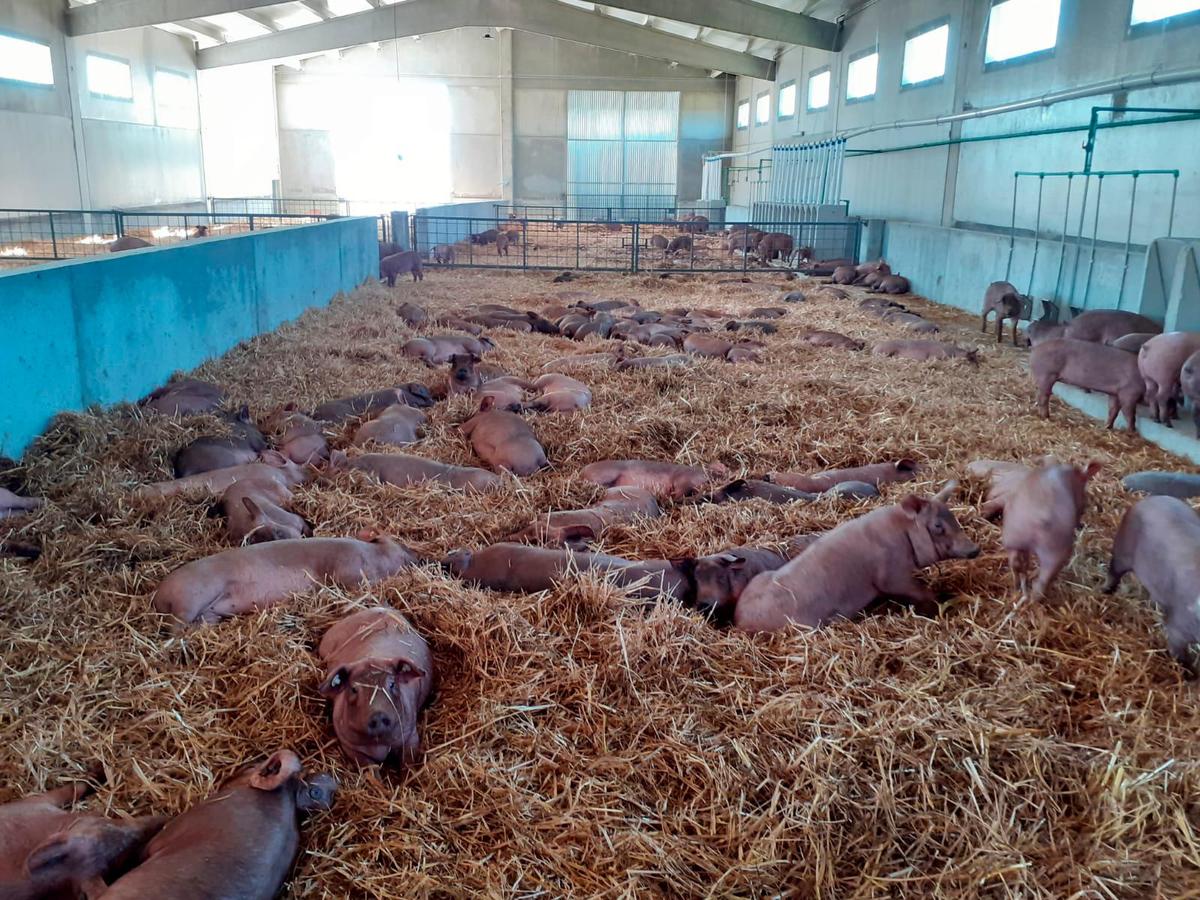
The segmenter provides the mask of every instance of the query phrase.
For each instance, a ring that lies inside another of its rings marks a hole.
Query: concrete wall
[[[699,198],[702,153],[726,148],[728,115],[727,78],[711,79],[706,72],[531,33],[503,30],[486,39],[487,28],[464,28],[368,47],[351,48],[336,59],[321,57],[305,60],[300,70],[277,68],[280,162],[283,193],[290,196],[348,196],[336,183],[328,125],[323,122],[321,107],[329,105],[330,87],[344,86],[345,90],[384,90],[389,82],[413,80],[445,85],[448,90],[452,197],[562,202],[567,181],[566,98],[570,89],[677,90],[681,92],[679,191],[687,199]],[[377,198],[404,200],[386,185],[378,186]],[[420,123],[404,121],[405,110],[391,111],[408,127],[420,127]]]
[[[153,27],[67,39],[60,28],[61,5],[49,0],[0,0],[0,30],[50,44],[54,67],[53,87],[0,82],[0,173],[0,206],[78,208],[138,207],[204,197],[199,126],[167,127],[157,121],[153,87],[155,69],[165,68],[195,79],[193,52],[189,41]],[[85,58],[90,51],[126,60],[131,66],[133,100],[110,100],[91,94],[86,83]]]
[[[0,330],[10,338],[12,350],[0,359],[0,383],[9,386],[8,399],[0,409],[0,453],[17,457],[57,412],[138,399],[180,369],[190,369],[243,340],[272,329],[378,274],[376,224],[373,218],[349,218],[308,226],[273,229],[239,236],[194,240],[177,246],[141,250],[0,273]]]
[[[837,54],[796,47],[782,54],[776,84],[738,78],[735,97],[752,101],[762,89],[772,91],[772,121],[734,134],[734,149],[767,149],[775,141],[820,139],[833,131],[981,108],[1122,75],[1197,65],[1196,43],[1200,27],[1183,27],[1137,36],[1128,35],[1129,0],[1062,0],[1058,47],[1051,56],[987,71],[982,64],[989,0],[894,0],[873,4],[847,19],[843,53]],[[976,262],[987,267],[980,275],[983,284],[1004,276],[1008,253],[1008,235],[986,237],[987,229],[1006,231],[1012,214],[1012,173],[1017,170],[1071,170],[1082,168],[1084,135],[1078,132],[857,157],[846,160],[843,195],[855,215],[950,228],[969,227],[973,232],[951,238],[943,277],[949,279]],[[1087,124],[1092,105],[1200,107],[1200,84],[1194,83],[1090,98],[948,126],[884,130],[850,140],[852,149],[881,149],[930,141]],[[1181,168],[1175,234],[1200,234],[1200,156],[1191,149],[1200,135],[1200,121],[1182,124],[1106,130],[1099,133],[1094,166],[1102,169]],[[1115,284],[1107,261],[1103,279],[1095,275],[1087,306],[1130,304],[1129,286],[1123,299],[1118,289],[1127,227],[1131,181],[1107,180],[1099,222],[1100,258],[1120,255]],[[904,41],[909,31],[945,16],[950,22],[950,50],[945,79],[933,85],[900,89]],[[1170,179],[1141,178],[1132,240],[1140,247],[1167,232]],[[904,237],[889,225],[889,251],[902,271],[917,273],[914,286],[937,297],[936,279],[926,280],[923,255],[939,256],[943,244],[909,240],[935,232],[911,228]],[[845,70],[852,55],[877,43],[880,54],[877,94],[872,101],[845,101]],[[830,64],[833,74],[830,109],[815,114],[804,111],[809,72]],[[1048,181],[1043,201],[1043,231],[1060,232],[1065,200],[1063,185]],[[1054,281],[1045,244],[1035,273],[1016,255],[1012,274],[1020,287]],[[792,120],[776,120],[777,87],[795,79],[800,113]],[[1018,202],[1018,226],[1031,229],[1035,222],[1036,182],[1030,182]],[[732,204],[747,204],[749,188],[735,184]],[[1080,186],[1075,184],[1071,230],[1077,226]],[[1141,254],[1129,279],[1141,283]],[[1089,205],[1086,234],[1090,240],[1093,206]],[[764,153],[734,163],[747,166]],[[1083,306],[1081,285],[1074,304]]]

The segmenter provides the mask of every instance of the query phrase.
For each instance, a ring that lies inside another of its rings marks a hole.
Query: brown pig
[[[299,411],[296,403],[288,403],[271,414],[264,423],[264,429],[273,434],[278,451],[293,462],[303,465],[325,460],[329,457],[328,443],[320,423]]]
[[[351,458],[341,451],[334,451],[331,455],[330,467],[332,471],[349,468],[369,472],[383,483],[402,486],[430,481],[435,481],[457,489],[486,491],[499,487],[502,482],[498,476],[484,469],[451,465],[434,460],[405,454],[387,453],[364,454]]]
[[[527,392],[533,390],[532,384],[526,380],[512,376],[505,376],[490,379],[484,383],[478,391],[481,406],[489,403],[490,408],[512,412],[517,412],[523,409],[525,405],[525,396]]]
[[[405,446],[416,442],[419,438],[419,430],[427,421],[427,415],[420,410],[406,405],[394,405],[387,408],[377,417],[363,424],[355,431],[352,441],[352,446],[361,446],[372,441],[376,443],[397,446]]]
[[[810,345],[821,347],[843,349],[856,351],[861,350],[865,347],[865,342],[836,332],[816,330],[808,332],[800,336],[799,340]]]
[[[380,262],[380,278],[386,280],[388,287],[394,286],[398,276],[410,273],[414,282],[423,280],[423,267],[420,255],[414,251],[404,251],[384,258]]]
[[[1131,432],[1136,430],[1136,409],[1145,392],[1145,383],[1138,368],[1138,358],[1130,353],[1099,343],[1063,338],[1036,344],[1030,354],[1030,371],[1038,387],[1037,406],[1043,418],[1049,418],[1049,400],[1055,384],[1059,382],[1109,394],[1109,412],[1106,427],[1112,429],[1119,411],[1124,414],[1128,428]]]
[[[582,478],[605,487],[640,487],[661,496],[666,496],[677,500],[697,497],[712,480],[729,476],[724,464],[716,463],[703,469],[664,461],[646,460],[605,460],[586,465],[580,472]]]
[[[663,356],[638,357],[622,359],[616,366],[618,371],[624,371],[635,369],[668,368],[688,364],[694,361],[694,356],[690,354],[672,354]]]
[[[637,487],[614,487],[606,489],[602,499],[594,505],[583,509],[550,512],[540,516],[526,528],[508,537],[508,541],[532,540],[551,545],[569,544],[598,539],[609,526],[629,522],[641,517],[656,518],[662,513],[653,493]]]
[[[717,625],[722,626],[732,623],[734,608],[749,583],[761,573],[775,571],[787,563],[788,557],[778,552],[763,548],[740,547],[701,557],[675,560],[674,565],[693,583],[693,597],[691,605]]]
[[[363,538],[317,538],[276,541],[235,548],[189,562],[171,572],[159,585],[152,599],[157,612],[172,615],[185,624],[210,624],[237,615],[243,615],[284,602],[288,597],[329,581],[347,589],[381,581],[418,562],[413,552],[389,537],[363,532]]]
[[[1048,588],[1070,560],[1086,503],[1086,483],[1102,468],[1099,462],[1090,462],[1084,470],[1049,459],[1040,467],[1033,469],[1018,480],[1015,476],[1004,485],[1002,543],[1008,553],[1015,584],[1022,600],[1043,598]],[[1029,585],[1033,556],[1037,559],[1038,573],[1031,592]]]
[[[281,748],[265,762],[246,768],[205,800],[173,819],[146,845],[139,865],[113,883],[103,895],[106,900],[217,900],[269,900],[279,895],[299,850],[299,818],[303,814],[330,809],[339,784],[330,773],[305,777],[300,761],[293,751]]]
[[[891,294],[907,294],[911,292],[911,283],[906,277],[894,274],[886,274],[878,277],[870,288],[871,292]]]
[[[940,327],[934,323],[917,314],[906,311],[889,311],[882,316],[883,320],[890,324],[901,325],[914,332],[931,334],[940,332]]]
[[[1194,354],[1200,351],[1200,333],[1175,331],[1158,335],[1145,342],[1138,352],[1138,367],[1145,382],[1145,400],[1152,408],[1156,422],[1165,423],[1169,428],[1172,419],[1176,416],[1176,396],[1180,386],[1180,378],[1184,364]]]
[[[491,397],[484,397],[478,413],[459,426],[461,433],[469,439],[476,455],[492,468],[507,470],[518,476],[528,476],[549,465],[543,449],[529,425],[518,415],[503,409],[495,408]]]
[[[690,334],[683,340],[683,349],[687,352],[699,356],[720,359],[725,359],[730,351],[734,346],[733,342],[717,337],[704,334]]]
[[[422,307],[416,304],[409,302],[404,302],[397,305],[395,309],[397,314],[409,327],[416,328],[424,324],[429,318],[427,311]]]
[[[880,596],[927,604],[935,599],[927,587],[914,577],[914,571],[944,560],[977,557],[980,548],[967,538],[945,501],[957,486],[952,482],[930,500],[913,494],[894,506],[880,508],[833,529],[777,571],[760,573],[744,590],[734,610],[734,626],[749,632],[777,631],[793,624],[818,627],[859,613]]]
[[[134,236],[127,235],[118,238],[108,244],[108,248],[109,252],[118,252],[153,247],[153,244],[141,238]]]
[[[672,238],[668,244],[666,249],[664,255],[668,257],[673,257],[677,254],[684,251],[692,252],[693,246],[693,239],[689,236],[681,235]]]
[[[980,507],[980,513],[983,518],[991,520],[997,518],[1002,514],[1008,498],[1024,478],[1031,471],[1030,467],[1020,463],[988,459],[971,461],[966,470],[974,477],[991,480],[985,504]]]
[[[40,794],[32,795],[0,805],[0,894],[6,900],[73,900],[85,897],[99,897],[105,890],[105,879],[113,879],[134,862],[141,847],[159,831],[166,819],[152,817],[120,820],[66,808],[91,793],[89,785],[79,782]]]
[[[810,502],[817,499],[818,494],[799,490],[764,480],[737,479],[698,499],[697,501],[718,504],[755,499],[761,499],[771,503],[782,504],[794,502]]]
[[[584,383],[565,375],[554,373],[547,373],[535,379],[532,384],[540,393],[536,400],[525,407],[540,412],[571,413],[589,406],[592,398],[590,389]]]
[[[1162,328],[1156,322],[1142,315],[1120,310],[1086,310],[1066,324],[1063,337],[1075,340],[1102,343],[1107,343],[1127,334],[1136,333],[1162,333]]]
[[[300,466],[273,450],[267,450],[262,455],[260,462],[219,469],[170,481],[144,485],[135,489],[134,496],[144,499],[158,497],[199,494],[221,495],[231,484],[249,478],[275,481],[287,487],[306,482],[312,474],[306,468]]]
[[[268,447],[264,436],[253,423],[247,405],[235,413],[224,417],[230,426],[232,434],[228,436],[214,436],[208,435],[197,438],[176,452],[172,460],[175,477],[185,477],[216,469],[251,463]]]
[[[383,763],[395,750],[406,763],[414,762],[420,747],[416,718],[428,700],[433,680],[433,658],[427,643],[402,614],[386,606],[357,611],[334,624],[323,636],[318,651],[327,674],[318,691],[331,702],[334,730],[343,749],[353,760],[364,765]]]
[[[842,285],[853,285],[858,277],[856,268],[851,265],[845,265],[834,268],[831,278],[832,283]]]
[[[398,404],[426,408],[433,405],[433,400],[428,388],[419,382],[410,382],[398,386],[329,401],[313,409],[312,418],[319,421],[338,424],[352,417],[368,417],[377,415],[389,407]]]
[[[877,463],[810,474],[771,472],[766,475],[766,480],[798,490],[816,493],[824,492],[844,482],[863,482],[877,486],[883,484],[903,482],[913,480],[920,470],[920,465],[912,459],[904,458],[894,462]]]
[[[233,483],[222,495],[220,504],[227,521],[227,535],[236,546],[282,540],[297,539],[311,536],[313,530],[304,519],[290,511],[291,491],[276,481],[251,478]]]
[[[872,348],[872,355],[887,357],[898,357],[922,361],[941,359],[962,358],[973,364],[978,364],[978,351],[974,349],[967,349],[933,340],[912,339],[908,340],[895,339],[880,342]]]
[[[1151,600],[1162,614],[1169,652],[1193,677],[1200,676],[1200,518],[1187,503],[1174,497],[1156,496],[1140,500],[1125,513],[1115,537],[1105,592],[1112,593],[1126,573],[1132,571],[1148,592]]]
[[[995,314],[996,336],[997,344],[1002,342],[1004,320],[1012,319],[1012,337],[1014,346],[1018,345],[1018,326],[1025,298],[1014,285],[1007,281],[997,281],[990,284],[986,290],[981,313],[981,332],[986,333],[989,314]]]
[[[183,379],[158,388],[139,402],[139,406],[151,411],[171,416],[186,416],[215,411],[221,407],[226,397],[224,390],[219,386],[194,379]]]
[[[1106,342],[1109,345],[1128,352],[1137,353],[1145,343],[1159,335],[1152,333],[1131,333]]]
[[[441,334],[423,338],[415,338],[405,343],[401,349],[403,355],[421,360],[431,368],[448,363],[455,354],[471,354],[480,359],[489,350],[494,348],[495,344],[488,338],[476,338],[465,335]]]
[[[1180,376],[1180,387],[1182,395],[1193,404],[1193,420],[1198,433],[1200,433],[1200,350],[1187,359],[1181,369]]]

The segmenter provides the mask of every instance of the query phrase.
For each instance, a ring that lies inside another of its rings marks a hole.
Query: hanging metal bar
[[[1020,179],[1020,173],[1015,173],[1012,197],[1010,228],[1010,236],[1007,259],[1005,277],[1006,282],[1010,279],[1015,243],[1015,228],[1019,181]]]
[[[1099,175],[1096,196],[1096,207],[1094,217],[1093,230],[1087,274],[1085,284],[1085,292],[1083,302],[1083,306],[1086,310],[1096,255],[1103,183],[1103,175]]]
[[[1138,182],[1138,177],[1136,173],[1132,178],[1131,194],[1127,230],[1121,279],[1118,295],[1118,307],[1121,306],[1129,266],[1131,251],[1131,241],[1135,211]]]
[[[1179,180],[1179,173],[1177,170],[1174,175],[1168,221],[1167,236],[1169,238],[1173,236],[1173,229],[1178,186]]]
[[[1068,176],[1067,190],[1060,246],[1060,254],[1054,289],[1054,296],[1056,303],[1059,295],[1060,283],[1062,278],[1065,259],[1066,241],[1069,219],[1071,196],[1073,185],[1073,176]]]
[[[1082,237],[1087,203],[1090,190],[1090,175],[1084,174],[1085,182],[1082,197],[1082,202],[1076,235],[1076,243],[1074,255],[1068,305],[1073,305],[1079,267],[1082,255]]]
[[[1026,292],[1026,296],[1032,296],[1033,287],[1040,244],[1040,228],[1043,202],[1044,176],[1039,176],[1038,185],[1038,193],[1034,233],[1034,240],[1028,287]]]

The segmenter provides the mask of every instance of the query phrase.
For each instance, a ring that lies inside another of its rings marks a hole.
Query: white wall
[[[255,197],[271,195],[273,184],[279,177],[279,142],[276,123],[274,65],[263,62],[199,71],[198,80],[202,130],[205,179],[208,195],[218,197]]]
[[[188,76],[195,83],[194,51],[188,41],[157,29],[146,28],[71,39],[60,29],[61,5],[53,0],[0,0],[0,29],[17,36],[49,42],[54,66],[54,87],[0,83],[0,171],[0,206],[90,208],[132,207],[193,200],[204,196],[199,127],[167,127],[157,121],[153,89],[154,73],[159,66]],[[86,84],[85,59],[89,50],[126,60],[131,66],[133,100],[127,101],[92,96]]]

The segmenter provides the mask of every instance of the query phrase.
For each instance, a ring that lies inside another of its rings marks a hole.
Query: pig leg
[[[1003,342],[1003,332],[1004,318],[1002,310],[997,310],[996,317],[996,331],[997,345]]]
[[[933,592],[910,572],[898,572],[889,574],[882,584],[876,586],[879,593],[887,597],[905,601],[920,609],[928,609],[932,606],[936,609],[936,597]]]
[[[1127,395],[1119,397],[1121,410],[1125,417],[1128,430],[1131,432],[1136,432],[1136,421],[1137,405],[1140,398],[1136,395]]]
[[[1192,640],[1187,632],[1168,621],[1166,625],[1168,649],[1171,654],[1185,670],[1189,679],[1195,679],[1200,676],[1200,646]]]
[[[1120,403],[1116,395],[1109,395],[1109,402],[1108,415],[1105,429],[1112,430],[1117,416],[1120,410]]]
[[[1012,317],[1012,340],[1014,347],[1018,346],[1018,333],[1019,317]]]
[[[1009,552],[1009,564],[1013,575],[1014,587],[1018,594],[1020,600],[1024,601],[1028,596],[1028,582],[1031,562],[1029,551],[1023,550],[1013,550]]]
[[[1038,380],[1038,391],[1037,406],[1042,418],[1049,419],[1049,401],[1054,385],[1057,380],[1057,373],[1053,373]]]
[[[985,307],[983,310],[981,318],[981,332],[986,334],[987,330],[988,318],[989,310]]]
[[[980,508],[980,514],[985,520],[992,521],[1001,515],[1004,509],[1004,501],[998,498],[985,502]]]
[[[1074,547],[1048,549],[1037,551],[1038,565],[1038,574],[1032,590],[1032,599],[1036,601],[1044,599],[1050,586],[1069,561]]]

